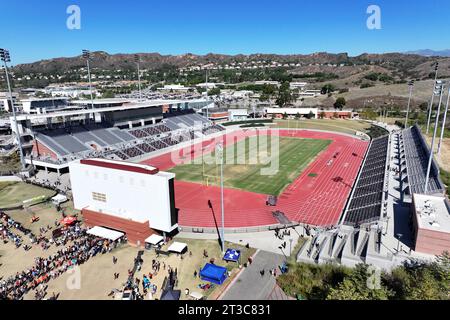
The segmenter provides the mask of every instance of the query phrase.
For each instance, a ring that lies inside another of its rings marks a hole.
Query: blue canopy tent
[[[207,263],[202,269],[200,272],[200,276],[201,280],[208,281],[217,284],[221,285],[225,280],[227,277],[227,269],[224,267],[217,266],[213,264]]]
[[[223,260],[227,261],[238,262],[241,254],[240,250],[237,250],[229,248],[230,249],[227,249],[224,255]]]

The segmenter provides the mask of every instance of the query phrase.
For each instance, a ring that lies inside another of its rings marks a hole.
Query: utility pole
[[[206,67],[206,77],[205,81],[206,80],[205,84],[206,92],[206,100],[208,100],[208,70]],[[206,107],[206,118],[209,119],[208,116],[208,104]]]
[[[440,96],[439,101],[437,113],[435,121],[435,125],[434,132],[432,139],[429,158],[427,170],[425,183],[424,190],[425,194],[428,190],[429,178],[430,174],[433,157],[434,147],[435,140],[438,126],[439,120],[440,107],[442,102],[442,98],[445,85],[445,82],[441,80],[437,80],[436,83],[435,89],[433,93]]]
[[[135,57],[135,61],[137,65],[138,81],[139,97],[139,101],[142,101],[141,83],[140,70],[140,60],[139,55],[136,54]]]
[[[91,54],[89,50],[84,49],[83,51],[82,49],[82,55],[86,60],[87,65],[88,77],[90,92],[91,104],[91,108],[94,109],[93,95],[91,79],[90,68],[90,64]]]
[[[410,107],[410,105],[412,94],[414,84],[414,80],[410,80],[408,84],[409,88],[409,97],[408,102],[406,115],[404,128],[406,128],[408,124],[408,119]]]
[[[224,195],[223,174],[223,147],[222,143],[220,143],[216,145],[216,157],[220,162],[220,180],[221,200],[221,218],[222,222],[221,235],[222,240],[221,238],[222,253],[226,252],[225,251],[225,242],[224,231],[225,227],[224,218]]]
[[[432,111],[434,98],[434,91],[436,86],[438,73],[438,67],[439,63],[437,62],[436,61],[435,68],[435,75],[433,91],[430,102],[428,110],[428,117],[427,121],[426,134],[428,134],[430,125]]]
[[[442,124],[440,138],[438,146],[437,154],[440,155],[441,148],[443,139],[444,138],[444,134],[446,122],[447,114],[449,105],[450,97],[450,86],[448,91],[447,98],[446,107],[445,109],[444,116]]]
[[[21,166],[23,171],[25,171],[26,167],[26,165],[23,152],[21,140],[19,129],[17,121],[16,112],[14,105],[13,97],[12,92],[9,76],[7,64],[7,62],[10,62],[10,54],[8,50],[4,49],[0,49],[0,59],[3,61],[8,89],[9,94],[9,98],[11,105],[13,116],[15,127],[17,142],[17,146],[18,144]]]

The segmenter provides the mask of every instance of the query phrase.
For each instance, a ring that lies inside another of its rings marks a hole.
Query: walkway
[[[220,299],[223,300],[266,300],[271,294],[276,284],[275,277],[270,274],[269,270],[275,268],[279,270],[278,266],[282,264],[285,259],[282,255],[271,253],[264,251],[259,251],[254,258],[253,263],[245,269],[242,272],[234,282]],[[260,270],[265,270],[264,276],[260,275]]]

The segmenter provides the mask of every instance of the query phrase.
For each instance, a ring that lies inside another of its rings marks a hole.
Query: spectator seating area
[[[417,126],[413,126],[402,131],[400,140],[401,142],[400,151],[405,156],[406,162],[407,177],[409,186],[409,193],[423,193],[424,191],[427,170],[430,151],[424,140],[419,128]],[[444,189],[439,177],[439,169],[434,160],[431,167],[428,191],[433,192],[441,193]]]
[[[212,124],[209,120],[195,113],[185,114],[177,116],[169,117],[164,119],[159,123],[133,129],[129,130],[130,134],[137,138],[144,138],[158,135],[174,131],[181,130],[191,129],[195,127],[199,127],[202,128]]]
[[[96,145],[102,148],[112,145],[128,142],[134,140],[134,137],[127,133],[117,128],[104,128],[97,126],[79,126],[79,127],[48,130],[39,131],[35,133],[35,138],[54,151],[61,157],[75,153],[88,152],[93,150],[92,145]]]
[[[163,120],[164,122],[134,129],[121,129],[113,127],[107,128],[98,125],[82,126],[78,126],[70,128],[48,129],[39,131],[35,133],[36,139],[44,145],[56,153],[58,159],[53,159],[48,157],[33,155],[40,160],[59,163],[62,163],[82,157],[100,157],[125,160],[141,156],[145,154],[213,133],[221,131],[225,129],[219,125],[215,125],[205,118],[194,113],[190,113],[170,117]],[[172,129],[176,124],[177,130]]]
[[[362,223],[367,223],[378,220],[380,218],[382,210],[384,185],[386,173],[388,157],[389,136],[385,136],[373,140],[371,144],[362,167],[359,177],[355,185],[347,210],[344,220],[344,224],[351,225],[358,225]]]

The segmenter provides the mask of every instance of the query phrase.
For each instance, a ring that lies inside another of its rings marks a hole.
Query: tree
[[[322,119],[325,117],[325,112],[323,111],[322,110],[319,114],[319,118]]]
[[[298,119],[296,120],[300,119],[301,116],[299,112],[297,112],[295,116],[295,119]]]
[[[221,91],[221,89],[219,88],[213,88],[209,90],[208,94],[209,96],[220,95]]]
[[[334,105],[335,108],[341,110],[342,110],[345,105],[346,105],[346,101],[344,97],[338,97],[335,102]]]
[[[268,96],[272,96],[276,91],[276,87],[273,85],[269,84],[265,84],[262,89],[262,93],[268,95]]]
[[[279,89],[278,95],[276,101],[276,103],[279,107],[283,107],[289,103],[293,100],[293,97],[290,88],[289,82],[283,82]]]
[[[287,119],[288,116],[286,112],[284,112],[282,116],[284,120]]]
[[[307,116],[307,119],[312,119],[314,116],[314,114],[311,110]]]
[[[369,107],[369,108],[364,109],[361,113],[361,117],[364,119],[371,120],[376,120],[378,115],[373,109]]]
[[[379,288],[371,288],[367,285],[370,274],[367,264],[358,264],[352,271],[350,275],[344,278],[344,279],[337,287],[331,288],[327,297],[327,300],[386,300],[393,296],[394,293],[381,283],[380,284]]]
[[[321,94],[325,94],[334,92],[335,90],[335,86],[331,84],[327,84],[323,86],[321,90]]]

